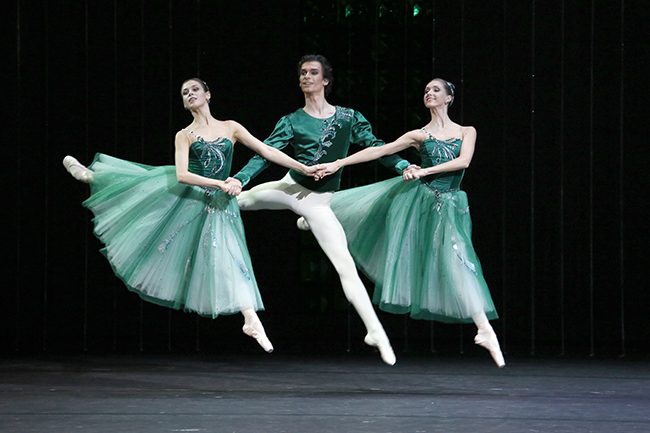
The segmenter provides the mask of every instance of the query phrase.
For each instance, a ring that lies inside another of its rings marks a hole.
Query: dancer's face
[[[184,107],[191,110],[200,106],[207,103],[207,100],[210,99],[210,91],[206,92],[203,87],[198,81],[194,80],[189,80],[183,84],[181,91],[183,102]]]
[[[424,95],[424,105],[428,108],[432,108],[443,105],[450,102],[453,98],[447,92],[441,81],[436,79],[429,82],[425,88]]]
[[[306,94],[324,92],[325,86],[329,84],[329,80],[323,78],[321,62],[316,61],[310,61],[304,63],[300,69],[299,84],[302,90]]]

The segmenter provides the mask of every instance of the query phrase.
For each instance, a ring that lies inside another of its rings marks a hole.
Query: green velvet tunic
[[[371,125],[361,113],[352,109],[336,106],[335,115],[325,119],[318,119],[306,113],[302,108],[280,119],[271,135],[266,139],[265,143],[281,150],[288,145],[293,146],[295,159],[308,166],[330,162],[346,157],[351,143],[366,147],[385,145],[384,141],[378,139],[373,135]],[[314,191],[322,192],[335,191],[340,188],[342,170],[317,182],[311,177],[291,169],[290,175],[298,183],[304,187]],[[257,154],[234,177],[240,180],[244,186],[252,179],[269,166],[270,162]],[[394,169],[400,174],[410,163],[395,154],[380,159],[381,164]]]

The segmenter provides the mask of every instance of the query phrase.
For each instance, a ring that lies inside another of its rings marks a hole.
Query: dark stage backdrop
[[[649,355],[647,263],[644,196],[647,191],[647,139],[641,132],[646,123],[648,12],[640,3],[628,1],[508,0],[277,1],[26,1],[16,0],[4,6],[11,35],[3,40],[5,91],[2,120],[6,154],[4,176],[2,305],[0,345],[4,354],[77,353],[210,353],[240,351],[263,354],[251,339],[240,334],[241,316],[228,316],[210,320],[148,304],[129,291],[113,275],[92,232],[91,214],[81,206],[89,187],[73,180],[60,163],[68,153],[89,164],[96,151],[151,165],[173,164],[173,135],[192,120],[182,108],[179,88],[184,79],[199,75],[212,86],[212,112],[217,118],[238,120],[260,139],[269,134],[278,118],[300,107],[303,101],[297,84],[296,63],[304,53],[322,53],[332,61],[336,77],[330,102],[359,109],[371,122],[378,136],[389,141],[429,120],[422,103],[423,87],[434,76],[455,82],[458,94],[449,115],[460,123],[477,127],[476,154],[463,182],[471,203],[475,245],[501,318],[494,324],[506,353],[579,356]],[[296,216],[288,212],[264,211],[243,214],[252,259],[267,309],[260,315],[278,351],[307,353],[327,347],[335,351],[364,352],[362,324],[344,299],[336,275],[310,234],[295,229]],[[472,343],[473,326],[439,324],[379,313],[397,350],[479,353]],[[343,182],[347,188],[394,176],[380,165],[367,164],[346,169]],[[284,170],[273,166],[252,183],[281,178]],[[239,169],[252,154],[238,145],[233,169]]]

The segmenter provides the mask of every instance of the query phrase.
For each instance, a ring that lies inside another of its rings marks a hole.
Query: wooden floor
[[[2,359],[0,365],[0,432],[238,432],[332,432],[345,433],[368,432],[422,433],[427,432],[650,432],[650,362],[624,360],[509,359],[505,369],[497,369],[488,357],[401,356],[394,367],[385,366],[376,356],[300,357],[261,353],[257,356],[163,356],[55,357],[36,359]]]

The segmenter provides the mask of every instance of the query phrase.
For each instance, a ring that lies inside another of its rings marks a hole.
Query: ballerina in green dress
[[[411,166],[404,171],[403,176],[361,187],[334,193],[331,207],[344,228],[351,252],[357,264],[376,285],[373,300],[384,311],[401,314],[410,314],[413,318],[476,324],[478,331],[474,341],[488,350],[498,366],[503,367],[505,363],[497,337],[489,321],[498,317],[471,240],[471,221],[467,196],[460,188],[464,172],[472,160],[477,132],[472,126],[460,126],[448,117],[448,108],[454,97],[454,86],[445,80],[435,78],[425,87],[424,104],[431,112],[431,121],[423,128],[406,133],[395,141],[384,146],[368,148],[342,159],[323,165],[316,178],[333,174],[343,166],[369,161],[413,146],[421,156],[421,166]]]
[[[225,182],[230,172],[234,143],[240,142],[269,160],[307,175],[313,175],[318,167],[308,167],[258,140],[236,121],[219,121],[211,115],[209,105],[211,94],[205,82],[197,78],[184,81],[181,91],[184,106],[193,116],[193,122],[175,135],[175,166],[147,166],[98,153],[88,169],[69,155],[62,162],[74,178],[90,184],[92,194],[83,204],[94,213],[94,232],[104,245],[102,252],[108,259],[116,275],[132,290],[148,301],[171,308],[194,312],[208,317],[241,312],[244,317],[243,332],[255,339],[265,351],[271,352],[273,347],[256,312],[264,308],[250,260],[235,191]]]

